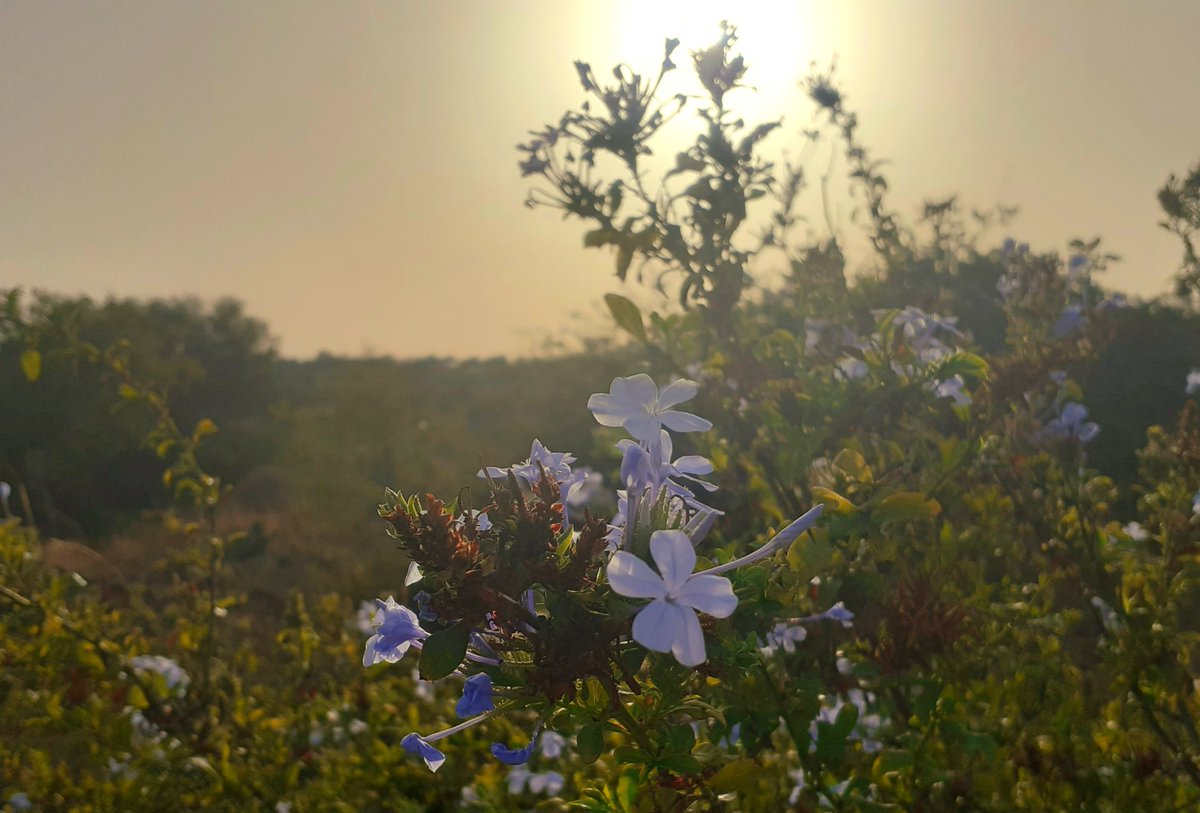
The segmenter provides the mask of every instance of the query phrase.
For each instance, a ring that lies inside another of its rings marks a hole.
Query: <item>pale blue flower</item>
[[[164,656],[156,655],[141,655],[130,659],[130,665],[139,673],[155,673],[162,677],[168,689],[177,689],[181,695],[190,683],[190,679],[187,673],[173,660]]]
[[[403,738],[401,742],[402,747],[408,752],[420,756],[431,771],[436,772],[446,760],[445,756],[442,752],[432,745],[426,739],[415,733],[410,733]]]
[[[1192,395],[1200,390],[1200,368],[1193,368],[1188,374],[1186,378],[1186,383],[1185,394]]]
[[[510,470],[515,478],[526,486],[531,486],[538,481],[543,469],[557,483],[562,483],[570,479],[572,473],[570,465],[576,458],[569,453],[555,453],[547,449],[539,440],[535,439],[532,444],[529,458],[508,468],[488,467],[479,472],[477,476],[498,479],[506,478]]]
[[[1060,415],[1048,422],[1038,434],[1038,438],[1056,440],[1075,439],[1082,443],[1087,443],[1094,439],[1099,433],[1100,429],[1099,425],[1085,420],[1088,414],[1087,408],[1077,402],[1069,402],[1063,405]]]
[[[363,664],[367,667],[380,662],[394,663],[400,660],[414,643],[418,644],[430,634],[421,628],[418,617],[409,609],[395,602],[394,598],[390,596],[385,601],[377,600],[378,610],[372,622],[377,632],[366,641]]]
[[[849,356],[847,356],[838,361],[837,366],[838,371],[844,376],[846,380],[855,381],[860,380],[866,377],[868,373],[868,366],[865,361]]]
[[[553,731],[544,731],[539,741],[539,753],[544,757],[553,759],[559,757],[562,753],[567,740],[560,733]]]
[[[693,573],[696,557],[692,542],[684,532],[659,530],[651,534],[650,547],[652,556],[661,576],[631,552],[619,551],[609,561],[606,572],[610,584],[616,593],[631,598],[648,598],[653,600],[640,610],[633,622],[632,637],[648,649],[658,652],[671,652],[684,666],[697,666],[706,660],[705,643],[696,610],[720,618],[728,617],[738,605],[728,578]]]
[[[1193,510],[1193,514],[1200,514],[1200,491],[1197,491],[1193,498],[1192,506]]]
[[[963,391],[965,381],[961,375],[957,374],[935,385],[935,394],[940,399],[949,398],[953,399],[955,408],[961,408],[969,406],[972,402],[970,394]]]
[[[469,677],[465,682],[462,695],[456,706],[456,713],[459,718],[468,718],[484,712],[491,711],[495,708],[492,696],[493,690],[490,677],[484,673],[479,673]]]
[[[564,776],[555,771],[546,771],[544,772],[530,774],[528,780],[529,791],[534,794],[544,794],[552,796],[560,793],[565,784]]]
[[[660,392],[652,379],[647,374],[638,374],[631,377],[615,377],[608,393],[595,393],[588,399],[588,407],[601,426],[622,427],[639,441],[650,442],[656,440],[662,427],[679,432],[708,431],[713,426],[710,422],[693,414],[671,408],[694,397],[698,390],[696,383],[685,379],[675,381]]]
[[[789,654],[795,652],[795,645],[805,640],[807,636],[807,630],[802,626],[790,624],[786,622],[778,622],[766,636],[766,643],[761,649],[764,655],[770,655],[782,649]]]
[[[1055,338],[1063,338],[1081,328],[1087,319],[1082,305],[1078,304],[1068,304],[1062,311],[1052,328],[1052,333]]]
[[[29,811],[33,809],[32,803],[25,792],[16,792],[9,797],[7,804],[11,807],[13,811]]]

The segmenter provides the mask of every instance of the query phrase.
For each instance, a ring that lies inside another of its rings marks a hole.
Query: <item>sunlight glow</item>
[[[609,6],[613,28],[604,43],[619,50],[625,60],[637,68],[656,64],[666,38],[674,37],[682,41],[674,59],[681,69],[688,68],[688,54],[712,43],[719,36],[719,23],[726,19],[738,28],[737,51],[746,55],[751,64],[747,81],[757,92],[742,94],[738,108],[751,117],[778,115],[780,110],[792,110],[801,95],[796,85],[814,60],[822,68],[831,54],[818,48],[815,30],[819,23],[820,9],[814,4],[794,2],[744,2],[736,4],[714,0],[665,0],[649,3],[623,0]]]

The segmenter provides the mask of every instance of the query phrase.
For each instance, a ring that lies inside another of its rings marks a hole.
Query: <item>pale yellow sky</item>
[[[908,215],[926,198],[958,193],[970,205],[1016,204],[1022,212],[1008,232],[1040,250],[1064,249],[1069,237],[1099,235],[1126,260],[1109,272],[1108,283],[1146,296],[1163,292],[1181,254],[1175,240],[1157,227],[1156,188],[1200,158],[1200,2],[1014,2],[915,0],[904,2],[412,2],[16,2],[0,0],[0,283],[96,295],[238,297],[279,336],[285,356],[373,351],[403,356],[524,354],[583,323],[593,330],[600,295],[617,287],[609,254],[581,249],[583,228],[547,210],[526,210],[514,144],[582,99],[571,62],[580,57],[601,70],[622,59],[653,71],[664,37],[681,36],[684,49],[708,44],[722,16],[737,22],[759,96],[742,99],[750,116],[786,115],[775,146],[799,145],[793,135],[814,122],[796,82],[812,60],[823,66],[836,54],[840,81],[874,155],[889,159],[894,206]],[[840,198],[838,223],[850,234],[849,199]],[[809,194],[810,213],[820,222],[816,195]]]

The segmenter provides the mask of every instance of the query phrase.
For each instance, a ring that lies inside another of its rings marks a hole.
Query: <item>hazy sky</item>
[[[813,61],[824,66],[836,55],[841,86],[875,156],[889,158],[894,207],[912,214],[922,199],[958,193],[971,205],[1016,204],[1022,213],[1007,232],[1041,250],[1064,249],[1069,237],[1099,235],[1126,260],[1109,272],[1108,283],[1146,296],[1162,292],[1181,255],[1176,240],[1159,228],[1155,192],[1170,172],[1182,173],[1200,157],[1200,2],[1174,2],[850,2],[801,3],[435,2],[27,2],[0,0],[0,283],[98,295],[238,297],[279,336],[285,355],[389,353],[401,356],[525,354],[551,336],[601,324],[594,316],[600,295],[617,287],[609,254],[581,248],[583,227],[548,210],[526,210],[514,144],[583,99],[571,63],[578,57],[603,70],[619,60],[653,71],[665,36],[679,36],[685,50],[709,43],[722,16],[737,23],[758,96],[744,95],[742,107],[752,116],[785,115],[775,147],[798,146],[797,133],[815,120],[795,82]],[[841,200],[838,225],[851,235],[848,200]],[[816,195],[808,194],[809,210],[820,223]],[[678,90],[694,90],[678,70]]]

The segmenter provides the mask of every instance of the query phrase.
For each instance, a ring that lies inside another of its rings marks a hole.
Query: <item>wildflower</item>
[[[647,374],[638,374],[629,378],[615,377],[608,393],[595,393],[588,399],[588,407],[601,425],[623,428],[639,441],[650,442],[657,440],[662,427],[679,432],[707,431],[713,426],[710,422],[693,414],[675,410],[670,408],[694,397],[698,389],[696,383],[685,379],[675,381],[660,392],[652,379]]]
[[[1055,338],[1064,338],[1083,326],[1085,319],[1083,306],[1079,304],[1070,304],[1065,307],[1052,327],[1052,333]]]
[[[632,633],[633,639],[654,652],[671,652],[684,666],[697,666],[706,660],[705,644],[696,609],[721,619],[728,617],[738,605],[729,580],[718,576],[693,573],[696,557],[692,542],[683,531],[660,531],[653,532],[650,542],[651,554],[662,576],[655,574],[645,562],[628,552],[620,551],[613,555],[607,567],[607,576],[614,591],[626,597],[654,599],[651,603],[642,608],[634,619]]]
[[[1021,280],[1016,275],[1007,273],[1000,276],[996,285],[996,289],[1004,299],[1009,299],[1020,292],[1021,286]]]
[[[542,733],[539,743],[539,751],[541,756],[552,759],[560,756],[566,743],[566,739],[560,734],[554,731],[547,731]]]
[[[954,407],[961,408],[969,406],[972,402],[972,397],[961,388],[966,384],[961,375],[957,374],[935,385],[935,393],[939,399],[950,398],[954,401]]]
[[[406,751],[420,756],[431,771],[436,772],[445,761],[445,755],[426,739],[415,733],[411,733],[402,738],[401,745]]]
[[[1200,514],[1200,491],[1197,491],[1193,498],[1192,507],[1193,515]]]
[[[853,381],[860,380],[866,377],[868,373],[868,366],[865,361],[849,356],[841,359],[836,365],[839,372],[848,380]]]
[[[850,627],[855,616],[853,612],[845,608],[844,603],[839,601],[827,610],[820,614],[803,619],[805,621],[823,621],[828,620],[842,623],[844,627]]]
[[[377,632],[367,640],[364,653],[364,666],[370,666],[382,661],[392,663],[399,661],[413,644],[424,640],[429,634],[421,628],[417,616],[412,611],[396,602],[390,595],[386,601],[377,600],[378,609],[372,622]]]
[[[778,622],[766,636],[766,645],[760,649],[764,655],[770,655],[775,653],[781,648],[789,654],[795,652],[795,645],[805,640],[808,631],[802,626],[796,625],[790,625],[786,622]]]
[[[357,736],[360,735],[368,730],[368,724],[364,721],[355,717],[349,722],[348,729],[351,735]]]
[[[487,711],[491,711],[495,708],[492,697],[492,685],[490,677],[482,672],[468,677],[464,685],[463,694],[456,706],[456,713],[459,718],[467,718]]]
[[[375,601],[369,600],[365,600],[361,602],[355,617],[355,625],[358,630],[364,634],[371,635],[374,631],[372,620],[377,608]]]
[[[1200,390],[1200,368],[1193,368],[1188,374],[1186,380],[1186,385],[1185,394],[1192,395]]]
[[[516,795],[524,792],[527,783],[532,773],[523,765],[516,765],[511,768],[506,778],[508,788],[508,792],[512,795]]]
[[[536,738],[531,738],[530,742],[522,748],[512,749],[498,742],[494,743],[490,746],[490,751],[495,758],[504,764],[512,766],[523,765],[528,762],[534,748]]]
[[[407,735],[401,740],[401,744],[408,752],[421,756],[430,770],[436,772],[445,761],[445,755],[430,743],[443,739],[480,723],[494,715],[496,711],[489,711],[456,725],[433,734],[422,736],[414,732]]]
[[[164,656],[152,655],[144,655],[131,658],[130,665],[139,673],[155,673],[162,677],[168,689],[178,689],[180,695],[184,693],[190,681],[188,674],[173,660]]]
[[[32,803],[25,792],[16,792],[9,797],[7,804],[11,807],[13,811],[29,811],[33,809]]]
[[[542,772],[530,774],[528,780],[528,786],[531,793],[538,794],[556,795],[562,790],[565,784],[564,776],[555,771]]]
[[[539,440],[535,439],[532,444],[529,458],[508,468],[488,467],[478,473],[479,478],[486,476],[496,479],[505,478],[510,470],[515,479],[530,487],[540,479],[542,469],[557,483],[562,484],[571,478],[572,473],[570,465],[576,458],[569,453],[554,453],[547,449]]]
[[[1146,541],[1150,535],[1148,530],[1138,522],[1134,521],[1124,526],[1124,532],[1133,540],[1139,542]]]
[[[1088,443],[1099,434],[1100,426],[1094,422],[1085,421],[1088,414],[1087,408],[1077,402],[1069,402],[1063,405],[1060,415],[1048,422],[1038,434],[1038,438],[1055,440],[1070,439],[1075,439],[1082,443]]]

